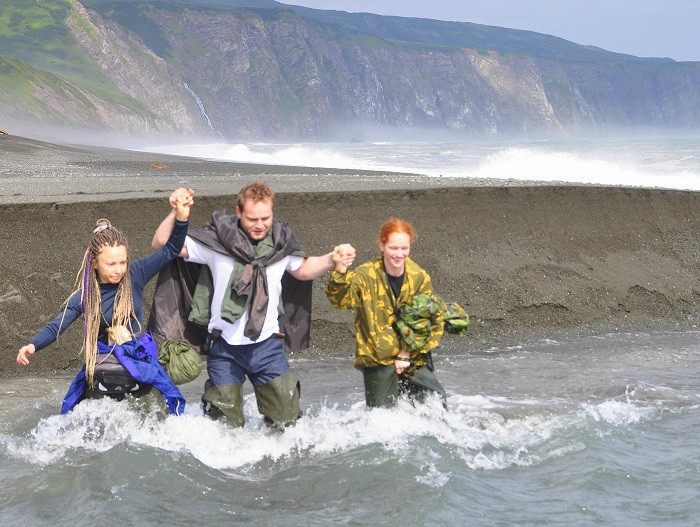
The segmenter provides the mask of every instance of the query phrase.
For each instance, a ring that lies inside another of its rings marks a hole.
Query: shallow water
[[[700,479],[700,448],[696,437],[700,424],[700,332],[663,332],[533,341],[514,347],[436,356],[436,371],[449,393],[447,412],[436,400],[414,407],[403,400],[395,410],[365,410],[359,373],[353,370],[350,357],[313,358],[297,355],[291,361],[301,380],[305,415],[296,426],[281,434],[265,429],[248,385],[245,429],[233,429],[201,417],[197,405],[203,378],[182,387],[190,406],[186,416],[168,418],[154,402],[85,401],[67,416],[56,415],[70,378],[66,374],[5,380],[0,407],[0,525],[208,525],[212,524],[305,525],[650,525],[697,526]]]

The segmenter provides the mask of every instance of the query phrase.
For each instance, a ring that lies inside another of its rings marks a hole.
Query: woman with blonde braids
[[[143,333],[143,291],[148,281],[179,254],[185,241],[194,190],[176,189],[168,199],[176,214],[176,225],[166,245],[148,256],[132,262],[128,259],[128,244],[125,235],[105,218],[97,221],[76,280],[76,291],[70,295],[57,317],[40,330],[30,342],[18,350],[17,363],[28,366],[30,356],[54,342],[78,317],[82,317],[84,327],[82,351],[84,355],[85,365],[72,384],[61,407],[64,414],[83,399],[107,395],[121,400],[125,394],[144,395],[155,385],[162,393],[172,414],[184,411],[184,399],[158,362],[156,343],[149,333]]]

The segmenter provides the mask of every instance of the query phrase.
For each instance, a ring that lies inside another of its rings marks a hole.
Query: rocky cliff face
[[[109,19],[105,19],[94,11],[87,11],[81,4],[75,3],[75,16],[68,19],[68,25],[75,38],[80,49],[89,57],[98,64],[104,73],[120,91],[140,102],[156,117],[154,125],[157,131],[179,135],[195,132],[206,132],[206,123],[192,95],[188,92],[180,74],[163,59],[151,51],[140,38]]]
[[[118,7],[93,10],[74,1],[74,13],[66,22],[82,53],[97,64],[118,90],[144,107],[141,112],[105,102],[84,115],[83,121],[138,133],[215,135],[227,138],[291,139],[348,138],[349,130],[368,125],[457,130],[477,134],[577,131],[644,126],[694,128],[700,126],[700,63],[677,63],[670,61],[576,61],[437,45],[402,43],[308,19],[288,10],[215,9],[180,5],[167,7],[157,2],[138,5],[130,15],[143,23],[127,29],[120,21]],[[56,99],[37,92],[37,98],[53,106]],[[63,110],[74,119],[81,109],[73,107]]]

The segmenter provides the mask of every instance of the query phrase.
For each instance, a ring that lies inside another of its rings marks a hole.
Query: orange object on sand
[[[154,163],[150,165],[150,168],[155,169],[161,169],[166,168],[166,165],[159,163]]]

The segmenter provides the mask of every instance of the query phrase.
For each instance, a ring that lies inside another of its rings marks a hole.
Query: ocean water
[[[0,526],[190,525],[321,526],[508,526],[515,525],[696,526],[700,517],[700,376],[700,331],[606,334],[557,340],[535,340],[478,352],[466,348],[436,355],[436,372],[448,391],[447,410],[434,400],[415,407],[403,400],[394,410],[364,408],[361,375],[353,369],[351,354],[320,358],[297,353],[290,362],[301,380],[304,415],[297,425],[282,433],[266,430],[248,387],[245,400],[246,428],[234,429],[201,416],[198,404],[204,377],[182,387],[190,407],[183,417],[166,416],[154,401],[86,401],[66,416],[56,415],[71,376],[57,375],[4,379],[0,402]]]
[[[496,142],[472,141],[428,142],[392,141],[349,143],[301,143],[297,144],[267,143],[211,143],[149,146],[148,151],[218,160],[277,165],[376,170],[423,174],[433,177],[473,179],[579,183],[586,184],[696,190],[700,190],[700,135],[681,137],[657,137],[626,139],[581,139],[501,141]]]

